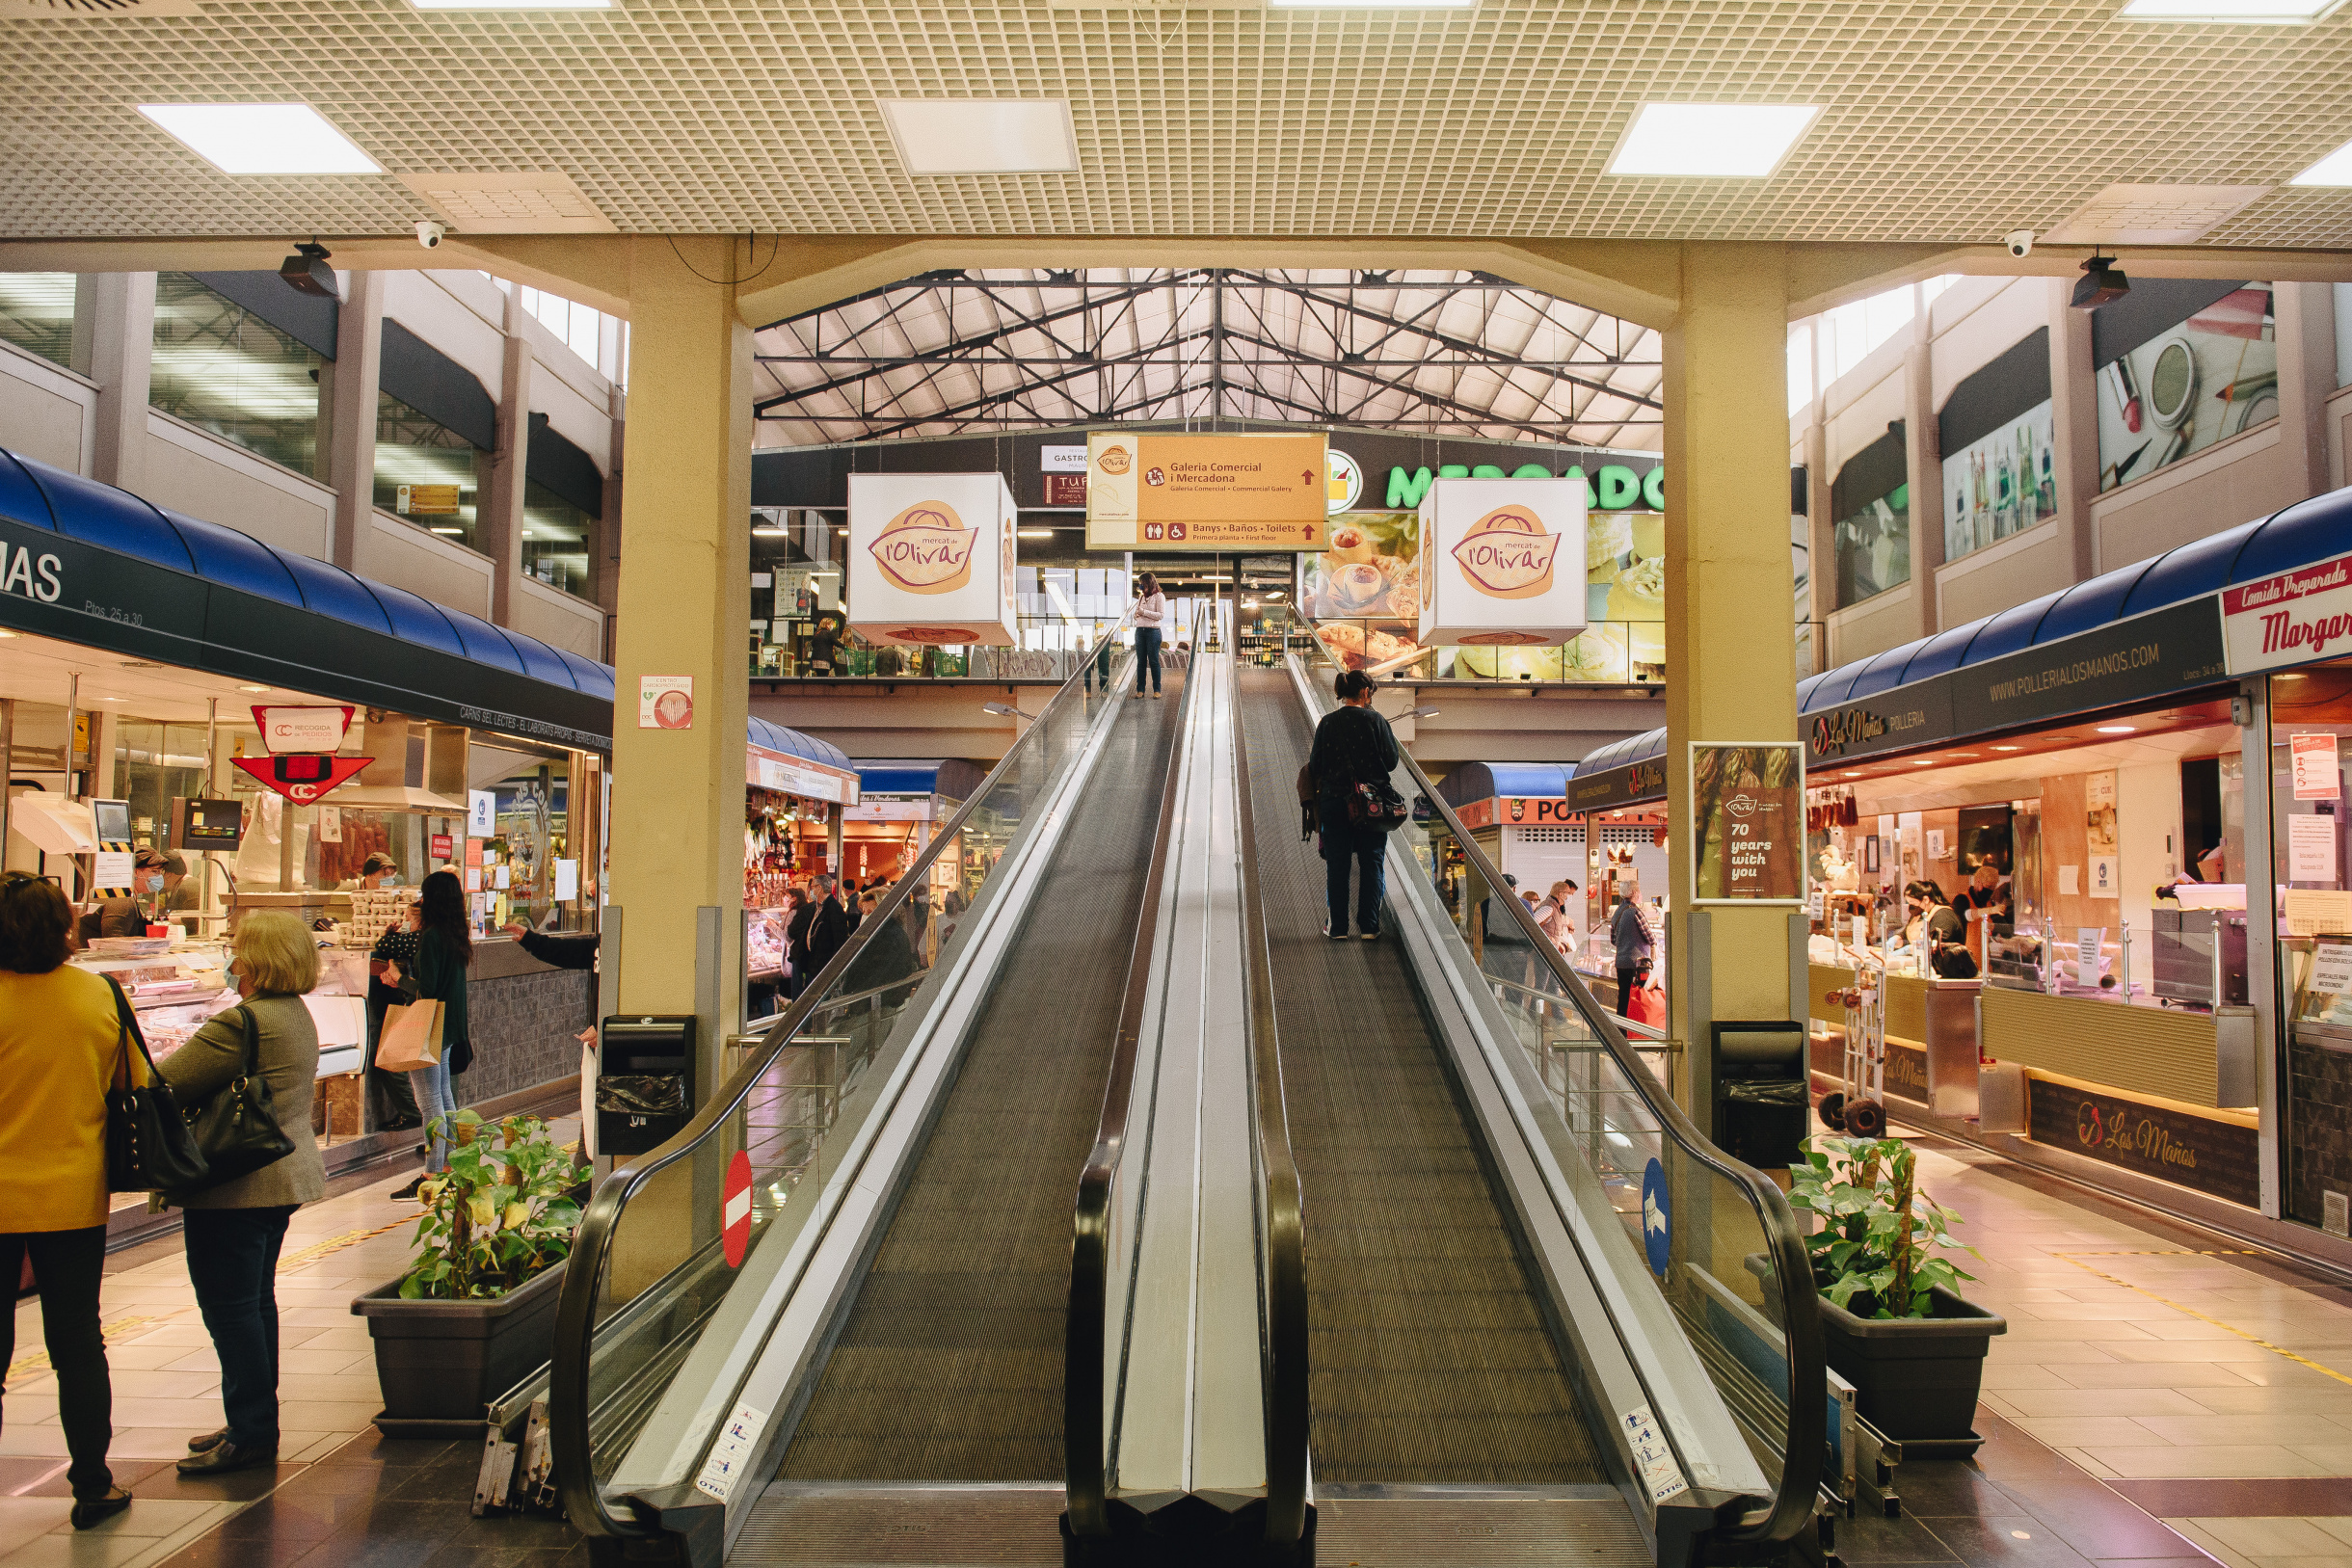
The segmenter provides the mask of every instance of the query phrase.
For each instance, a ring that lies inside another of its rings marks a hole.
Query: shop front
[[[1574,957],[1575,966],[1612,1005],[1617,993],[1617,946],[1612,935],[1619,902],[1631,903],[1652,945],[1648,988],[1660,993],[1658,1023],[1663,1023],[1663,996],[1668,970],[1668,916],[1666,730],[1660,728],[1598,749],[1579,762],[1567,786],[1567,803],[1584,820],[1586,856],[1584,938]]]
[[[2343,1193],[2352,1190],[2352,1109],[2335,1084],[2352,1085],[2352,997],[2338,1021],[2338,986],[2352,994],[2352,898],[2343,876],[2341,736],[2352,733],[2352,661],[2311,657],[2342,638],[2292,640],[2263,655],[2264,617],[2347,615],[2317,600],[2352,578],[2352,492],[2339,492],[1803,683],[1813,905],[1809,997],[1817,1088],[1839,1088],[1848,997],[1863,970],[1884,974],[1885,1090],[1897,1115],[2243,1234],[2330,1251],[2312,1226],[2343,1231]]]
[[[335,1169],[389,1152],[400,1137],[380,1130],[362,1094],[367,947],[425,875],[447,867],[465,880],[479,944],[469,982],[477,1056],[460,1090],[465,1103],[494,1111],[546,1099],[579,1070],[576,1033],[593,1018],[591,975],[548,969],[495,934],[505,920],[595,929],[612,685],[604,667],[223,528],[158,511],[127,493],[0,453],[0,758],[8,764],[0,846],[7,867],[52,878],[78,907],[91,911],[128,880],[121,867],[141,848],[166,852],[186,869],[120,934],[101,917],[77,963],[114,972],[131,994],[151,1050],[165,1054],[235,997],[225,973],[227,942],[249,912],[281,908],[322,932],[322,983],[308,999],[323,1048],[312,1116]],[[357,886],[372,856],[390,864],[385,888]]]

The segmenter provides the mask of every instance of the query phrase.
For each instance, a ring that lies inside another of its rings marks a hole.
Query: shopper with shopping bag
[[[445,1169],[455,1104],[451,1077],[468,1065],[471,1055],[468,1024],[468,974],[473,955],[464,887],[454,872],[443,870],[428,875],[420,890],[415,984],[417,1001],[387,1012],[377,1059],[388,1070],[406,1070],[428,1133],[426,1172],[392,1195],[413,1200],[424,1180]]]

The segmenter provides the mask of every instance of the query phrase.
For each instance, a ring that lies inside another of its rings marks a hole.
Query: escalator
[[[1325,865],[1299,835],[1294,784],[1310,740],[1287,672],[1250,669],[1241,676],[1261,883],[1292,1140],[1303,1193],[1305,1267],[1310,1313],[1311,1455],[1319,1483],[1600,1484],[1609,1481],[1506,1209],[1424,1016],[1403,951],[1396,941],[1334,943],[1321,935]]]

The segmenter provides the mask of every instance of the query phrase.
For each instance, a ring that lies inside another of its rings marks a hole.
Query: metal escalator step
[[[1053,1348],[967,1350],[944,1358],[930,1351],[873,1344],[843,1344],[836,1348],[827,1368],[826,1385],[844,1392],[887,1395],[926,1390],[926,1380],[945,1371],[958,1387],[979,1395],[1042,1387],[1059,1375],[1064,1351],[1058,1342]]]
[[[868,1485],[814,1486],[776,1481],[757,1500],[730,1556],[730,1562],[751,1568],[766,1565],[926,1564],[953,1568],[1059,1568],[1063,1557],[1057,1524],[1064,1498],[1058,1486],[890,1487]]]
[[[1555,1377],[1530,1374],[1530,1368],[1491,1366],[1465,1370],[1396,1374],[1383,1377],[1376,1391],[1385,1398],[1404,1397],[1407,1410],[1450,1414],[1474,1409],[1501,1417],[1570,1417],[1575,1405],[1564,1385]],[[1342,1403],[1330,1407],[1334,1417],[1393,1416],[1393,1411],[1352,1409]],[[1334,1378],[1325,1390],[1327,1399],[1344,1400],[1354,1386],[1346,1378]]]
[[[1653,1559],[1627,1505],[1619,1496],[1586,1500],[1498,1499],[1487,1489],[1463,1488],[1460,1498],[1387,1497],[1361,1500],[1332,1495],[1349,1489],[1326,1485],[1318,1501],[1317,1556],[1320,1562],[1379,1568],[1651,1568]]]
[[[1456,1291],[1487,1294],[1524,1293],[1524,1272],[1515,1257],[1507,1251],[1484,1257],[1442,1261],[1396,1256],[1392,1250],[1378,1256],[1362,1257],[1352,1263],[1359,1292],[1399,1298],[1419,1295],[1442,1297]],[[1311,1266],[1318,1253],[1311,1250],[1308,1256]]]
[[[1473,1261],[1504,1260],[1517,1267],[1517,1249],[1509,1233],[1497,1222],[1482,1226],[1422,1224],[1380,1227],[1360,1226],[1339,1220],[1320,1203],[1305,1243],[1308,1259],[1323,1259],[1338,1267],[1362,1266],[1376,1262],[1403,1265]]]

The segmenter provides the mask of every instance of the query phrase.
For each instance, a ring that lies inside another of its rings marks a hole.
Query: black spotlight
[[[2079,279],[2071,296],[2071,305],[2074,309],[2094,310],[2123,297],[2129,291],[2129,279],[2114,263],[2114,257],[2095,255],[2082,265],[2083,277]]]
[[[295,253],[284,259],[280,269],[280,277],[298,292],[341,302],[334,272],[330,263],[330,251],[315,242],[297,245]]]

